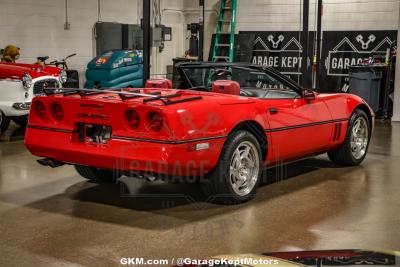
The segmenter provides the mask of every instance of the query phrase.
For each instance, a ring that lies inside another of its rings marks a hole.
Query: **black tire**
[[[328,152],[328,157],[329,155],[330,160],[336,164],[344,166],[356,166],[360,164],[364,159],[368,151],[370,141],[371,137],[371,123],[366,113],[360,109],[356,109],[353,113],[351,117],[349,122],[349,126],[347,131],[345,140],[341,146],[335,150]],[[355,156],[356,153],[352,151],[352,144],[351,144],[353,133],[352,133],[356,123],[358,120],[365,121],[367,133],[368,133],[367,142],[363,155]]]
[[[117,172],[111,170],[107,170],[98,168],[84,166],[78,165],[74,166],[79,175],[93,182],[112,182],[121,177],[120,176]]]
[[[202,188],[209,201],[232,205],[245,202],[253,198],[259,183],[262,171],[262,155],[260,146],[256,138],[250,133],[246,131],[237,131],[229,136],[222,150],[218,164],[214,170],[207,175],[206,179],[202,183]],[[252,181],[255,181],[254,186],[248,188],[249,192],[244,195],[241,195],[236,192],[233,187],[231,178],[230,166],[234,159],[234,152],[244,144],[248,145],[252,144],[254,157],[254,163],[255,165],[253,169],[259,173],[253,176]]]
[[[5,114],[0,111],[0,135],[5,132],[8,127],[10,123],[10,119],[4,115]]]
[[[28,123],[28,117],[27,115],[25,116],[21,116],[13,118],[13,121],[18,125],[21,127],[26,127],[26,126]]]

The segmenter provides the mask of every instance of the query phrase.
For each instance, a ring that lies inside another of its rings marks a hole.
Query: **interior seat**
[[[241,91],[240,89],[240,85],[238,82],[230,80],[217,80],[212,83],[212,92],[219,93],[235,95],[240,95]]]
[[[156,79],[151,79],[147,80],[146,85],[145,83],[145,88],[157,88],[168,89],[172,89],[172,81],[168,79],[165,79],[160,78]]]

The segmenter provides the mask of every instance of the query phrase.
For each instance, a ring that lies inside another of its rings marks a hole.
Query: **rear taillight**
[[[156,132],[160,132],[164,124],[164,122],[162,116],[157,112],[149,112],[147,116],[149,124],[149,126],[152,130]]]
[[[59,103],[55,102],[51,104],[50,110],[52,118],[56,120],[57,121],[62,121],[64,117],[64,112],[63,108]]]
[[[127,123],[129,126],[131,128],[135,130],[139,128],[140,122],[140,117],[138,113],[134,110],[130,110],[126,111],[125,115]]]
[[[45,118],[46,116],[46,108],[42,101],[35,101],[33,104],[32,109],[35,115],[40,118]]]

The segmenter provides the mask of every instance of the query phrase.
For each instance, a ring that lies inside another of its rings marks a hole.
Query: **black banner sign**
[[[332,92],[339,91],[343,88],[348,81],[349,66],[360,64],[363,60],[368,58],[373,55],[380,55],[384,57],[387,49],[396,44],[397,35],[397,31],[323,31],[322,56],[321,61],[322,67],[321,76],[320,90]]]
[[[397,31],[324,31],[323,35],[321,64],[320,81],[319,90],[323,92],[338,92],[348,82],[348,76],[349,66],[358,64],[372,55],[386,54],[386,49],[396,44]],[[253,50],[252,63],[273,67],[297,81],[301,75],[302,53],[303,47],[300,41],[301,32],[295,31],[273,31],[257,32],[243,31],[238,34],[255,34]],[[313,52],[315,32],[310,32],[309,37],[308,80],[311,81],[313,69],[311,66],[314,52]],[[313,86],[309,83],[309,87]]]
[[[297,31],[280,31],[258,32],[241,31],[239,34],[255,34],[255,37],[253,50],[252,63],[272,67],[291,77],[293,80],[298,81],[301,73],[303,46],[300,41],[301,32]],[[311,44],[308,52],[309,54],[308,62],[309,76],[311,77],[311,66],[313,51],[312,46],[314,38],[314,32],[309,32],[309,43]]]

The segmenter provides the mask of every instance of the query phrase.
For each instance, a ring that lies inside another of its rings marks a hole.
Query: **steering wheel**
[[[240,96],[245,96],[250,97],[254,96],[249,92],[244,90],[240,90]]]
[[[216,70],[215,71],[215,72],[212,77],[215,78],[221,78],[223,76],[230,77],[228,76],[232,77],[232,72],[230,70],[226,69],[218,69]]]

